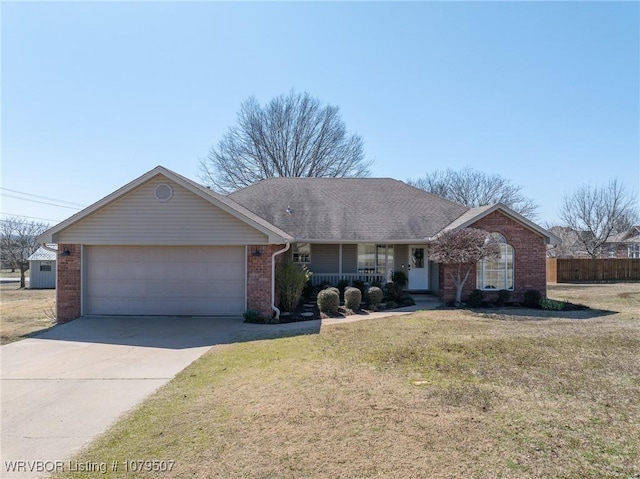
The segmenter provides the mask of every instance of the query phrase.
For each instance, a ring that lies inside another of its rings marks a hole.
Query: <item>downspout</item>
[[[275,302],[275,257],[287,251],[290,247],[290,244],[287,240],[286,246],[282,249],[273,253],[272,255],[271,262],[272,269],[271,276],[271,307],[275,314],[275,319],[279,320],[280,316],[280,310],[276,307]]]

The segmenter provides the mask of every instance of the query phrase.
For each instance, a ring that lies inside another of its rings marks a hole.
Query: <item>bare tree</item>
[[[602,252],[603,246],[612,234],[632,223],[632,219],[637,218],[637,198],[626,190],[624,184],[616,179],[603,186],[583,186],[577,189],[573,194],[564,196],[560,211],[560,216],[567,226],[578,233],[578,239],[588,254],[595,260]]]
[[[583,244],[580,242],[578,233],[571,228],[563,226],[551,226],[547,225],[546,229],[560,239],[561,243],[547,246],[547,257],[554,258],[567,258],[583,256],[585,252]]]
[[[468,278],[473,267],[479,262],[485,259],[498,259],[500,255],[500,245],[489,233],[483,230],[471,228],[465,228],[458,230],[448,231],[441,235],[430,245],[429,254],[430,260],[446,265],[454,266],[454,268],[448,268],[449,275],[456,286],[456,304],[460,304],[462,300],[462,289]]]
[[[504,204],[515,211],[530,219],[535,219],[537,215],[537,206],[532,200],[527,198],[521,193],[522,187],[514,184],[509,180],[499,175],[489,175],[468,167],[458,171],[451,169],[433,171],[422,178],[408,180],[408,184],[464,205],[470,208],[498,203]]]
[[[205,184],[221,192],[230,192],[269,177],[359,177],[368,176],[371,162],[364,159],[363,141],[359,135],[348,135],[337,106],[324,105],[307,93],[299,94],[292,91],[287,95],[280,95],[262,107],[253,96],[242,103],[236,125],[232,126],[216,146],[212,147],[207,157],[200,162],[200,177]]]
[[[11,265],[16,268],[20,268],[20,287],[24,288],[26,284],[25,279],[25,274],[29,267],[28,257],[38,249],[39,245],[36,237],[47,229],[48,225],[44,223],[30,221],[24,218],[18,217],[13,217],[0,220],[0,248],[2,256],[2,263]]]

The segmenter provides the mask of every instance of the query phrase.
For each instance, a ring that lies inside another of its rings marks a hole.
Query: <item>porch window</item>
[[[637,259],[640,258],[640,244],[636,244],[634,245],[629,245],[628,248],[628,257]]]
[[[484,260],[478,263],[477,269],[476,288],[483,290],[514,290],[514,250],[512,246],[508,244],[503,236],[497,233],[493,233],[492,237],[499,242],[501,251],[500,256],[497,260]]]
[[[292,258],[294,263],[307,264],[311,262],[311,248],[309,243],[294,243],[292,250]]]
[[[393,245],[358,244],[357,255],[358,253],[358,274],[375,274],[383,276],[388,281],[390,281],[394,265],[394,249]]]

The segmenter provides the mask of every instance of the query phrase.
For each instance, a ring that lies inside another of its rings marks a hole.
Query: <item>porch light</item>
[[[67,248],[66,247],[60,255],[63,256],[70,256],[71,254],[70,250]]]
[[[261,255],[261,251],[258,249],[257,249],[253,251],[252,254],[253,257],[260,257]]]

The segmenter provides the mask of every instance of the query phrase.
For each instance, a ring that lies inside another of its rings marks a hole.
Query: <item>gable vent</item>
[[[154,191],[154,195],[157,200],[161,202],[165,202],[170,200],[173,194],[173,189],[170,185],[166,184],[159,184]]]

